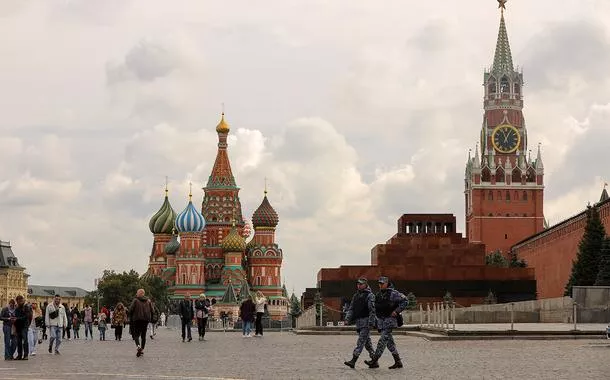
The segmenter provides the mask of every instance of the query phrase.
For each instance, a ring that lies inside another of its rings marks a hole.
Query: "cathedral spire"
[[[492,71],[498,73],[512,73],[514,69],[510,47],[505,23],[504,14],[506,0],[498,0],[499,6],[501,10],[501,17],[493,64]]]
[[[219,139],[217,156],[210,176],[207,184],[207,188],[236,188],[236,183],[231,168],[227,150],[227,137],[230,130],[228,123],[225,121],[223,112],[219,123],[216,129]]]

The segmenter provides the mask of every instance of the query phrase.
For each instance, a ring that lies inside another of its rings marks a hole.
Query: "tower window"
[[[528,200],[528,196],[527,191],[523,191],[523,201],[527,201]]]
[[[493,191],[490,190],[488,193],[488,200],[493,201]]]
[[[507,77],[503,77],[501,80],[501,93],[508,93],[510,89],[509,82]]]
[[[505,235],[505,239],[508,239],[508,235],[506,233]]]
[[[510,192],[508,189],[506,192],[506,201],[510,201],[511,197],[510,199]]]
[[[520,94],[520,85],[517,83],[515,83],[514,86],[514,93],[516,94]]]
[[[498,200],[502,200],[502,195],[501,191],[498,191],[497,194],[497,198]]]
[[[488,87],[488,93],[491,95],[496,93],[496,85],[497,87],[495,80],[493,80],[489,82]]]

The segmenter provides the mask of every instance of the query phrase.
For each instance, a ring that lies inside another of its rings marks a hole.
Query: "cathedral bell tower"
[[[469,241],[485,243],[487,253],[498,250],[507,255],[512,245],[525,238],[543,230],[544,221],[543,210],[543,178],[544,172],[539,145],[536,158],[532,160],[528,148],[527,130],[523,112],[523,73],[514,67],[505,23],[504,14],[506,0],[498,0],[501,16],[496,48],[492,67],[484,72],[484,114],[480,137],[480,153],[478,144],[473,158],[469,154],[465,174],[465,203],[466,229]]]

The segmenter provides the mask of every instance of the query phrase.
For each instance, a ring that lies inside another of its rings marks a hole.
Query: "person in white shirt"
[[[262,337],[263,335],[262,318],[264,314],[265,310],[265,306],[267,302],[267,299],[261,291],[256,292],[255,305],[256,312],[255,329],[255,337]]]
[[[166,317],[164,312],[163,311],[160,315],[160,324],[161,326],[165,326],[165,323]]]
[[[60,355],[59,347],[61,343],[62,333],[63,329],[67,327],[67,318],[64,306],[61,303],[61,298],[59,295],[55,295],[53,302],[46,307],[45,318],[46,327],[49,328],[49,347],[48,352],[53,354],[53,343],[55,340],[55,354]]]

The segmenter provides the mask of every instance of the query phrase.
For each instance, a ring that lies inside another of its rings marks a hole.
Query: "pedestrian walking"
[[[99,340],[101,341],[105,341],[105,336],[107,327],[106,314],[102,312],[102,313],[99,314],[98,318],[98,322]]]
[[[15,319],[14,323],[17,343],[17,356],[14,360],[28,360],[29,351],[28,332],[32,317],[32,313],[31,306],[27,303],[22,295],[18,295],[15,299],[17,305],[15,309]]]
[[[267,299],[261,291],[257,291],[255,301],[255,310],[256,314],[255,327],[255,337],[262,337],[263,333],[262,318],[265,312],[265,307],[267,303]]]
[[[160,324],[161,326],[165,326],[166,318],[166,316],[164,312],[161,312],[160,317]]]
[[[31,306],[31,311],[32,311],[30,324],[28,334],[29,356],[36,356],[36,346],[38,339],[38,332],[42,315],[37,303],[33,303]]]
[[[209,302],[206,298],[205,294],[201,293],[198,298],[195,302],[196,317],[198,330],[199,340],[201,341],[205,340],[205,331],[208,317],[209,309]]]
[[[148,326],[151,340],[156,336],[156,327],[158,322],[159,316],[159,311],[153,299],[151,297],[150,300],[152,309],[151,320]]]
[[[73,312],[72,317],[72,326],[74,339],[80,339],[80,337],[79,332],[81,323],[80,319],[79,314],[78,312]]]
[[[392,330],[403,324],[398,322],[403,320],[400,314],[407,306],[408,302],[406,296],[394,289],[389,287],[389,281],[388,277],[383,276],[378,279],[380,290],[375,296],[375,310],[377,318],[377,328],[381,335],[376,348],[375,352],[370,361],[364,361],[371,368],[379,368],[378,361],[387,346],[393,357],[396,362],[388,369],[393,369],[402,368],[403,366],[392,335]]]
[[[48,352],[53,354],[53,344],[55,341],[55,354],[58,355],[60,354],[59,348],[61,344],[62,334],[62,330],[67,327],[67,318],[64,306],[61,303],[61,298],[59,295],[55,295],[52,303],[47,306],[45,317],[45,323],[49,330],[49,345]]]
[[[16,339],[14,323],[16,319],[15,315],[16,303],[14,299],[10,299],[7,306],[4,307],[0,313],[0,319],[3,323],[4,345],[5,352],[4,357],[5,360],[13,360],[16,347]]]
[[[92,327],[93,323],[93,312],[91,307],[87,304],[86,303],[84,308],[83,315],[83,321],[85,325],[85,341],[90,336],[91,339],[93,339]]]
[[[124,305],[120,301],[116,306],[114,311],[112,320],[111,324],[114,326],[115,336],[115,340],[121,341],[122,337],[123,329],[127,319],[127,316]]]
[[[182,334],[182,341],[185,342],[185,338],[188,338],[188,342],[192,341],[191,329],[192,325],[192,321],[194,317],[194,306],[190,298],[190,293],[186,293],[184,299],[180,301],[179,308],[179,313],[181,318]]]
[[[245,299],[242,303],[240,307],[240,316],[242,320],[242,330],[244,338],[248,338],[252,337],[251,332],[251,327],[255,317],[256,308],[254,303],[250,294],[247,294]]]
[[[152,313],[152,306],[150,300],[145,295],[144,289],[138,289],[135,297],[128,310],[131,334],[137,347],[136,357],[142,357],[146,343],[146,335],[148,323],[150,322]]]
[[[369,286],[366,278],[359,278],[357,281],[357,292],[353,295],[352,300],[346,310],[346,314],[345,318],[348,325],[356,324],[355,325],[358,336],[356,347],[353,351],[352,359],[343,363],[353,369],[364,347],[368,352],[372,359],[374,351],[370,336],[370,328],[374,327],[376,322],[375,305],[375,298]]]

